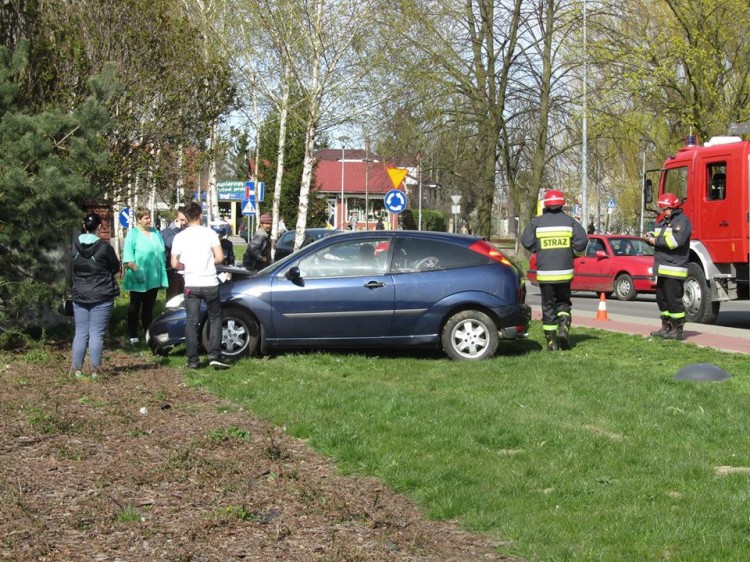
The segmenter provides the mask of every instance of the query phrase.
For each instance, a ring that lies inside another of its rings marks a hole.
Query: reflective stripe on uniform
[[[537,246],[538,250],[551,250],[561,248],[570,248],[573,235],[573,228],[570,226],[552,226],[548,227],[536,227],[536,236],[538,240]]]
[[[668,277],[683,279],[687,278],[688,273],[688,269],[684,267],[673,266],[664,264],[658,264],[657,275]]]
[[[574,273],[574,269],[568,269],[564,270],[547,270],[543,271],[537,270],[537,281],[540,283],[546,282],[561,281],[568,281],[573,279]]]
[[[673,229],[670,227],[664,228],[663,234],[664,240],[670,250],[672,250],[678,247],[678,243],[673,233]]]

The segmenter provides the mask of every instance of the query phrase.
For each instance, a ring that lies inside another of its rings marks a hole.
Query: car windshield
[[[643,240],[638,238],[611,238],[610,243],[616,256],[652,256],[654,253],[653,248]]]

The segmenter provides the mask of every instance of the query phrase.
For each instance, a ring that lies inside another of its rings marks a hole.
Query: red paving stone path
[[[727,352],[750,353],[750,330],[741,329],[710,325],[687,323],[684,330],[686,337],[685,341],[703,347],[709,347]],[[637,317],[608,314],[609,321],[595,320],[596,313],[573,313],[573,327],[578,326],[639,335],[649,338],[649,333],[659,327],[661,322],[656,318],[641,319]],[[541,309],[537,306],[532,306],[534,320],[541,320]]]

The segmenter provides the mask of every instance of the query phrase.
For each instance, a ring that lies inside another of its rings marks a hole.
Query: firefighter
[[[692,226],[690,221],[683,211],[681,201],[674,193],[664,193],[657,199],[657,206],[662,212],[657,218],[656,231],[647,233],[645,237],[646,241],[655,248],[654,270],[657,276],[656,298],[662,324],[660,329],[650,333],[652,336],[675,340],[684,340],[683,328],[685,321],[685,310],[683,302],[684,284],[688,274],[689,251]]]
[[[534,217],[521,236],[521,244],[537,257],[537,279],[541,293],[543,328],[548,350],[570,349],[569,332],[572,319],[571,284],[574,274],[574,258],[583,254],[587,244],[588,237],[582,225],[563,211],[564,197],[559,190],[547,190],[543,200],[543,213],[539,216]]]

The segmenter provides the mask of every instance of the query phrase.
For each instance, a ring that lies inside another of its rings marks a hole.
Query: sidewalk
[[[687,323],[684,328],[685,342],[690,343],[703,347],[709,347],[723,351],[750,354],[750,330],[746,330],[705,324]],[[658,318],[640,318],[631,316],[608,314],[609,321],[596,320],[595,316],[588,313],[577,312],[573,310],[573,327],[578,326],[639,335],[649,338],[649,333],[660,327],[660,322]],[[532,306],[532,319],[541,321],[541,311],[538,307]]]

